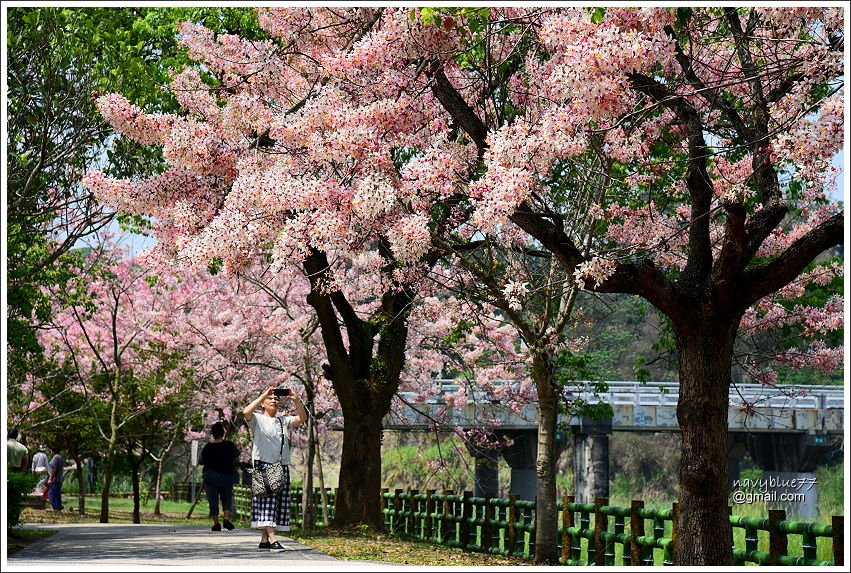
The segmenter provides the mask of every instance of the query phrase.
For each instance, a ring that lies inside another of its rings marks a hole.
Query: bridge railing
[[[735,431],[759,431],[843,434],[844,388],[834,386],[805,387],[785,386],[769,387],[757,384],[739,384],[730,396],[728,411],[728,426]],[[521,408],[509,407],[482,391],[461,385],[449,380],[434,380],[433,384],[438,393],[428,397],[408,392],[399,392],[400,401],[383,420],[385,429],[428,429],[439,423],[450,426],[483,427],[497,420],[504,428],[521,429],[535,427],[537,412],[533,402],[523,404]],[[609,381],[607,391],[596,393],[583,389],[586,383],[580,382],[572,395],[575,399],[608,403],[614,408],[613,430],[646,431],[679,431],[676,414],[679,397],[679,384],[675,382],[661,382]],[[445,396],[462,388],[466,389],[467,399],[463,408],[447,405]],[[574,426],[582,423],[579,417],[560,416],[561,422]],[[516,381],[494,381],[495,386],[516,384]]]
[[[535,553],[535,501],[519,500],[515,494],[505,499],[493,496],[473,497],[472,492],[456,493],[450,490],[420,492],[415,489],[389,491],[386,487],[381,494],[380,502],[386,531],[391,535],[459,548],[463,550],[532,559]],[[678,504],[674,503],[670,509],[645,509],[643,501],[633,500],[630,507],[610,506],[608,498],[597,498],[594,503],[576,503],[573,496],[565,496],[557,503],[560,564],[587,566],[671,565],[678,537],[676,527]],[[786,519],[784,510],[769,510],[768,518],[730,515],[734,564],[821,566],[844,566],[844,524],[842,516],[833,516],[830,525]],[[249,488],[237,486],[235,490],[236,514],[242,518],[250,518],[251,501]],[[291,525],[298,526],[303,523],[302,488],[291,490]],[[336,491],[326,489],[332,518]],[[317,511],[317,526],[322,526],[321,511]],[[320,501],[319,488],[315,488],[314,499]],[[796,554],[799,541],[801,554]]]
[[[740,396],[749,400],[758,400],[761,406],[778,408],[829,409],[844,409],[844,387],[832,385],[814,386],[783,386],[771,387],[760,384],[737,384],[735,392],[731,392],[731,399],[736,399]],[[618,380],[606,382],[608,390],[595,394],[602,398],[609,398],[617,403],[641,405],[676,405],[680,386],[678,382],[667,381],[663,382],[655,381],[647,382]],[[433,384],[440,394],[447,394],[456,392],[464,386],[453,379],[434,379]],[[471,399],[474,403],[478,399],[489,402],[489,397],[483,392],[474,391]],[[516,380],[497,380],[492,382],[494,387],[505,385],[518,385]],[[578,390],[573,393],[581,397],[595,395],[590,391]],[[580,389],[587,387],[591,382],[580,381],[576,383]],[[806,390],[806,394],[799,394],[799,390]],[[441,400],[437,396],[431,400]]]

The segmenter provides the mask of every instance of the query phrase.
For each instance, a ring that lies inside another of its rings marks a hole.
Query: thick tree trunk
[[[727,449],[729,388],[733,346],[737,325],[722,326],[716,323],[692,329],[684,333],[682,328],[676,333],[679,361],[680,393],[677,414],[682,434],[682,454],[679,471],[678,543],[675,549],[675,565],[695,565],[732,566],[731,529],[728,518]]]
[[[537,490],[536,507],[535,564],[557,564],[559,556],[558,549],[558,527],[557,492],[555,475],[556,463],[556,442],[558,399],[553,381],[554,367],[552,353],[548,351],[534,353],[532,372],[537,391],[538,436],[536,466],[536,484]]]
[[[306,300],[316,310],[328,362],[323,368],[326,376],[332,383],[344,417],[344,433],[338,493],[335,503],[335,515],[332,526],[339,528],[354,525],[365,525],[375,530],[383,529],[383,517],[380,510],[382,420],[399,385],[399,377],[404,364],[407,335],[407,318],[414,293],[406,289],[384,293],[380,307],[368,321],[362,319],[341,292],[325,293],[322,280],[329,268],[327,256],[319,251],[315,251],[303,264],[313,286]],[[345,340],[340,326],[345,325],[346,335]]]
[[[383,405],[375,403],[369,396],[361,395],[357,404],[346,404],[341,400],[345,424],[343,441],[338,493],[335,502],[335,512],[332,527],[339,528],[362,524],[376,530],[383,529],[383,517],[380,511],[382,419],[385,411]]]

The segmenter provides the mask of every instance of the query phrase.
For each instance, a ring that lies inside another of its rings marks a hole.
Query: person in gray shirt
[[[40,479],[35,489],[36,493],[42,494],[47,499],[47,485],[49,460],[47,454],[40,449],[33,457],[32,462],[32,470]]]
[[[65,460],[61,455],[58,447],[52,447],[53,456],[48,465],[48,478],[47,482],[48,488],[48,499],[54,511],[60,511],[64,509],[62,502],[62,490]]]

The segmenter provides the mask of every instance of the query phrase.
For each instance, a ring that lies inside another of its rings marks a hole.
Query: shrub
[[[20,516],[24,502],[28,495],[32,492],[39,480],[38,476],[29,472],[13,472],[9,471],[7,474],[7,498],[6,502],[7,512],[7,527],[12,527],[20,524]]]

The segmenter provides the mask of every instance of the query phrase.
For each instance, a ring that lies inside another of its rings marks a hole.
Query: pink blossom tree
[[[194,378],[188,375],[182,359],[188,354],[188,348],[180,342],[180,332],[166,329],[168,318],[180,302],[174,299],[185,293],[146,279],[145,271],[108,239],[99,245],[103,252],[92,250],[77,270],[77,285],[67,285],[65,290],[51,293],[55,307],[50,327],[42,331],[39,341],[65,371],[71,373],[67,378],[68,390],[84,397],[90,409],[105,410],[105,416],[94,416],[101,437],[106,445],[106,466],[101,504],[100,522],[108,523],[109,497],[113,474],[113,464],[119,443],[125,439],[133,439],[133,426],[154,407],[159,412],[148,421],[186,427],[194,411],[183,406],[191,390]]]
[[[502,321],[521,342],[523,369],[522,378],[531,382],[537,416],[536,482],[535,542],[536,562],[556,561],[558,553],[558,521],[556,481],[558,414],[569,410],[573,414],[582,414],[583,407],[570,399],[570,384],[564,382],[574,374],[563,368],[558,372],[557,362],[560,355],[581,352],[585,341],[569,332],[577,320],[574,311],[579,288],[556,261],[522,233],[502,233],[484,234],[475,227],[469,225],[445,238],[435,238],[435,242],[452,255],[453,266],[447,269],[448,281],[441,281],[445,286],[473,304],[494,305]],[[576,193],[574,209],[582,213],[583,205],[593,201],[593,193],[587,193],[584,199]],[[478,385],[487,388],[486,380],[476,380]],[[593,190],[595,185],[583,185],[587,191]],[[592,225],[586,220],[586,228],[590,231]],[[577,227],[581,224],[581,220],[574,220]]]
[[[197,66],[176,72],[171,88],[186,114],[146,114],[118,94],[99,99],[101,113],[118,131],[140,143],[161,145],[170,167],[159,176],[139,182],[110,179],[98,172],[89,173],[84,183],[105,202],[124,212],[152,216],[158,242],[151,260],[173,260],[188,267],[218,263],[227,274],[245,267],[262,251],[268,250],[277,265],[300,262],[312,288],[307,300],[317,315],[328,361],[323,375],[333,383],[346,422],[335,524],[365,523],[377,528],[383,524],[379,509],[381,421],[397,388],[405,356],[406,322],[422,257],[429,252],[429,210],[408,208],[409,199],[400,195],[397,166],[407,148],[426,148],[434,138],[445,138],[449,130],[433,97],[415,97],[399,90],[405,78],[388,75],[373,85],[354,84],[333,73],[338,59],[363,42],[385,13],[382,9],[360,8],[337,11],[259,11],[260,21],[272,39],[249,43],[229,34],[217,37],[199,25],[187,24],[182,29],[184,43],[212,80],[206,84]],[[364,257],[360,268],[374,275],[375,289],[363,300],[346,293],[346,271],[358,257]],[[445,34],[419,24],[410,49],[422,42],[439,43]],[[406,34],[408,16],[392,14],[392,21],[404,26],[394,34]]]
[[[844,65],[841,9],[598,9],[590,10],[490,10],[484,19],[468,11],[429,15],[450,29],[478,18],[471,46],[487,46],[482,65],[459,65],[458,51],[451,60],[436,54],[424,65],[434,79],[429,87],[478,149],[485,175],[469,182],[466,192],[473,209],[472,220],[488,231],[517,226],[539,241],[585,289],[642,295],[672,321],[676,338],[681,384],[678,418],[683,435],[678,526],[680,535],[692,541],[677,548],[677,564],[730,564],[726,469],[727,412],[733,346],[743,317],[749,312],[745,328],[771,304],[765,299],[786,288],[824,251],[842,242],[843,210],[830,198],[836,174],[828,162],[841,147]],[[560,207],[571,198],[551,183],[558,168],[589,154],[597,156],[609,180],[588,212],[599,220],[599,237],[583,244]],[[818,348],[795,356],[835,364],[839,349]],[[836,303],[822,310],[836,318]]]

